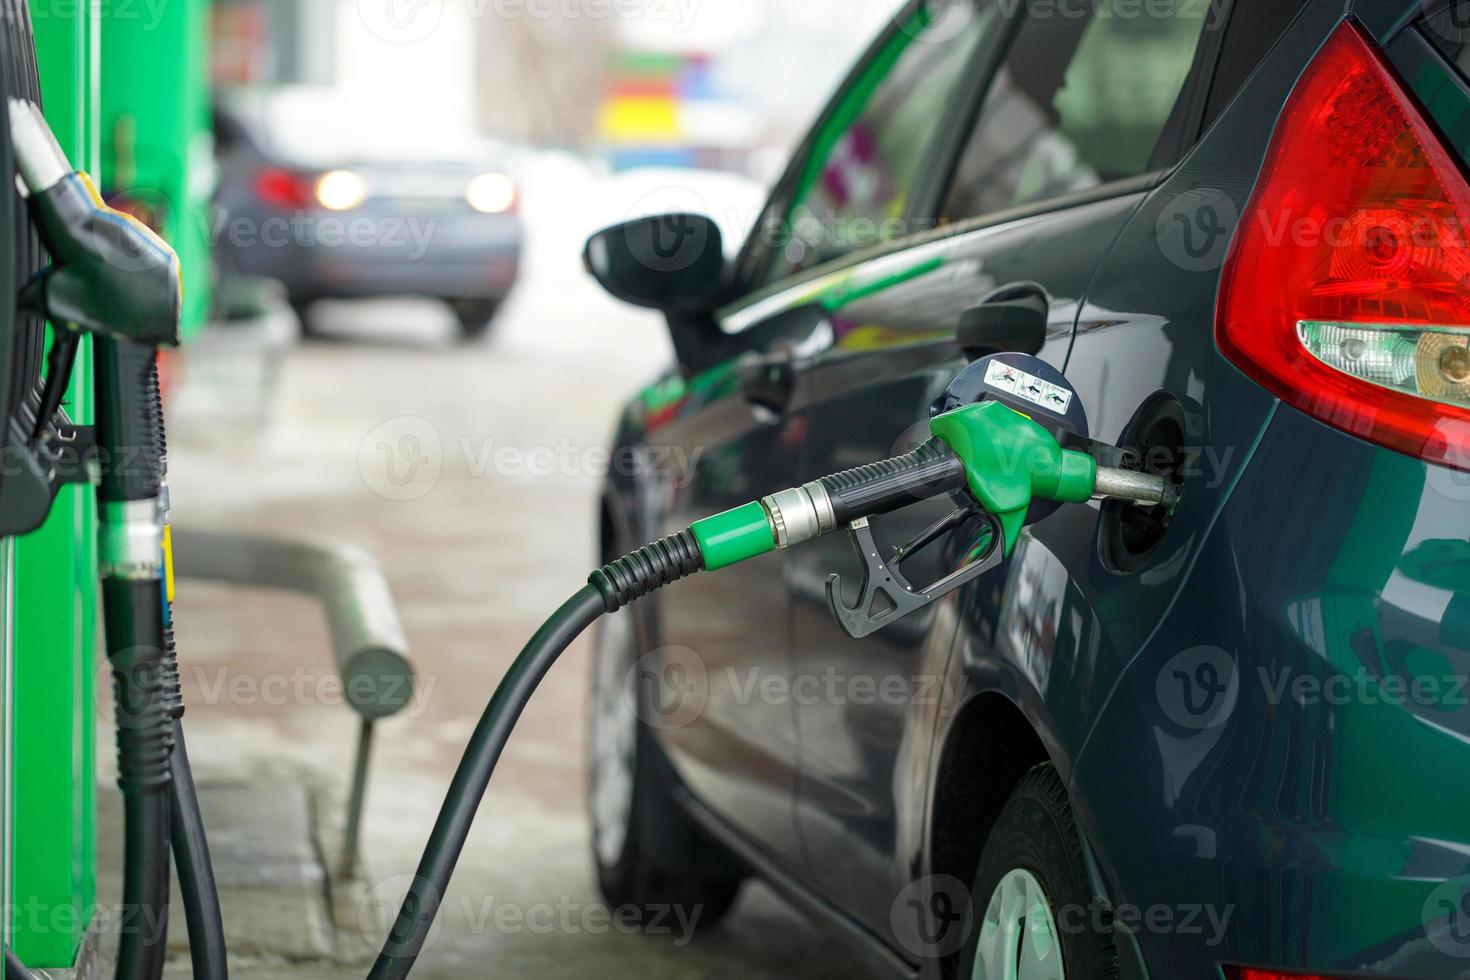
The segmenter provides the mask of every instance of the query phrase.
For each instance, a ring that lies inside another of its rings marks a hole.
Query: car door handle
[[[972,361],[993,353],[1014,352],[1036,355],[1045,344],[1049,316],[1050,302],[1044,290],[1034,283],[1017,283],[998,290],[979,305],[962,313],[956,333],[957,344]]]
[[[791,347],[783,345],[767,353],[750,352],[742,356],[736,364],[740,390],[744,399],[753,406],[780,414],[789,406],[794,393],[799,369],[795,352]]]

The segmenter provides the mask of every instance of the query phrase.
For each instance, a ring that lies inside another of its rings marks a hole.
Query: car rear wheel
[[[668,918],[671,909],[678,909],[700,929],[714,925],[731,908],[741,881],[733,871],[733,860],[702,834],[682,811],[669,790],[671,775],[639,711],[638,646],[632,611],[625,609],[599,620],[595,641],[589,732],[589,806],[593,855],[602,896],[616,909],[633,909],[644,925],[680,920]]]
[[[487,335],[490,331],[502,305],[502,301],[498,299],[460,299],[450,301],[450,306],[459,323],[461,339],[468,341],[477,340]]]
[[[1112,980],[1118,976],[1117,956],[1113,938],[1091,888],[1081,842],[1065,788],[1055,769],[1050,764],[1036,767],[1023,778],[1004,807],[985,845],[972,893],[977,904],[974,931],[963,953],[958,976],[979,980],[996,980],[1017,976],[1035,980],[1065,980],[1069,977],[1090,980]]]
[[[313,308],[316,302],[314,297],[293,296],[289,299],[290,304],[298,319],[301,337],[310,339],[320,337],[320,332],[316,329],[313,314]]]

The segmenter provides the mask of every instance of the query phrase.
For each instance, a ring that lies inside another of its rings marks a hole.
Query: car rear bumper
[[[1190,567],[1172,570],[1181,580],[1176,600],[1146,646],[1139,650],[1092,731],[1074,773],[1085,827],[1122,902],[1157,913],[1134,933],[1152,977],[1213,976],[1217,962],[1243,963],[1307,972],[1442,980],[1470,976],[1470,680],[1470,476],[1371,446],[1282,406],[1233,493],[1192,477],[1183,506],[1219,507],[1219,517]],[[1182,929],[1185,918],[1206,932]]]
[[[280,280],[294,299],[412,294],[455,299],[501,298],[510,291],[519,274],[523,237],[522,225],[516,216],[464,213],[409,215],[365,212],[339,214],[314,213],[259,218],[259,233],[251,241],[231,243],[234,266],[242,272]]]

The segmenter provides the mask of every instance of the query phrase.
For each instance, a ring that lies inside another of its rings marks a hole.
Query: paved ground
[[[327,308],[320,322],[339,337],[294,349],[284,364],[276,422],[257,439],[214,439],[176,419],[172,470],[177,524],[327,535],[364,545],[385,565],[419,666],[421,695],[411,710],[383,726],[366,824],[367,894],[339,895],[338,924],[333,926],[322,863],[331,863],[356,723],[334,696],[324,624],[309,601],[183,583],[177,608],[185,677],[190,745],[205,797],[240,977],[358,977],[364,973],[377,912],[391,908],[412,870],[462,746],[498,677],[541,618],[583,581],[592,560],[596,449],[606,444],[616,404],[663,362],[666,340],[656,320],[617,307],[569,271],[537,274],[513,303],[492,340],[469,348],[452,343],[449,319],[435,307],[403,303]],[[610,931],[590,874],[583,806],[583,712],[587,668],[585,643],[568,655],[533,702],[503,760],[455,881],[442,926],[415,976],[715,978],[855,976],[857,968],[762,886],[749,888],[726,926],[689,944]],[[104,831],[116,824],[110,773],[104,773]],[[115,836],[104,839],[103,869],[116,867]],[[110,757],[110,734],[102,733],[100,758]],[[181,958],[169,975],[188,975]]]

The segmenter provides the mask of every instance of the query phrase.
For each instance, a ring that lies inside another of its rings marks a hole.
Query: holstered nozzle
[[[83,174],[72,174],[45,190],[31,195],[29,204],[36,226],[54,262],[25,285],[21,295],[22,304],[57,323],[149,346],[173,346],[179,343],[182,289],[177,256],[167,244],[135,218],[107,207]]]

